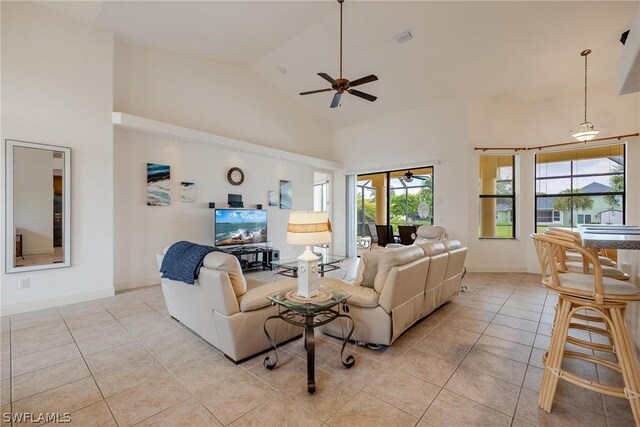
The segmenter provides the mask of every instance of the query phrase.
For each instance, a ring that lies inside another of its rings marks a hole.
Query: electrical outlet
[[[19,289],[23,289],[31,287],[30,286],[30,278],[26,277],[28,278],[23,278],[19,279]]]

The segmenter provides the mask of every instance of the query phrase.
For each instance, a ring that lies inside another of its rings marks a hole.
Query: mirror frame
[[[6,197],[5,212],[6,224],[5,233],[6,273],[11,273],[71,267],[71,148],[58,146],[6,139],[6,174],[5,178],[6,188]],[[64,260],[60,263],[47,264],[18,267],[14,267],[16,248],[13,211],[14,201],[14,161],[14,147],[16,147],[55,151],[64,153],[63,205],[63,236]]]

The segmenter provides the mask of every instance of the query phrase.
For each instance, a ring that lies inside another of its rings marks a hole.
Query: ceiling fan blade
[[[367,100],[371,102],[375,101],[378,97],[359,91],[354,89],[350,89],[347,91],[351,94],[356,96]]]
[[[310,91],[298,93],[301,95],[316,94],[314,93],[326,92],[334,90],[335,89],[330,88],[324,89]]]
[[[339,92],[334,95],[330,108],[334,108],[338,107],[341,97],[342,93]]]
[[[332,86],[337,86],[339,85],[337,81],[327,74],[320,72],[322,73],[317,73],[318,75],[332,84]]]
[[[368,76],[357,79],[349,83],[349,87],[353,87],[371,82],[379,80],[378,79],[378,77],[372,74]]]

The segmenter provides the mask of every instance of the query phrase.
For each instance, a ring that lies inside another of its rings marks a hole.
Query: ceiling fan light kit
[[[404,174],[405,178],[404,177],[405,182],[410,183],[413,181],[413,176],[414,174],[409,170]]]
[[[572,131],[571,135],[578,140],[585,142],[589,141],[597,136],[601,131],[596,130],[591,122],[587,121],[587,56],[592,52],[591,49],[587,49],[581,52],[581,56],[583,56],[585,61],[584,93],[584,121],[579,126],[578,131]]]
[[[357,97],[367,100],[371,102],[375,101],[377,97],[364,92],[359,91],[352,88],[357,86],[378,80],[378,77],[372,74],[355,80],[353,81],[343,78],[342,71],[343,56],[342,29],[342,7],[345,0],[337,0],[340,5],[340,77],[336,80],[324,72],[318,73],[319,76],[326,80],[331,84],[331,88],[322,89],[309,91],[300,93],[300,95],[306,95],[324,92],[336,91],[331,103],[330,108],[335,108],[339,106],[342,94],[346,92]]]

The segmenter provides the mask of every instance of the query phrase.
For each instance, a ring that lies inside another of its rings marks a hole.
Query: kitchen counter
[[[583,246],[589,248],[608,248],[624,250],[640,250],[640,226],[608,225],[581,225],[579,229]]]

